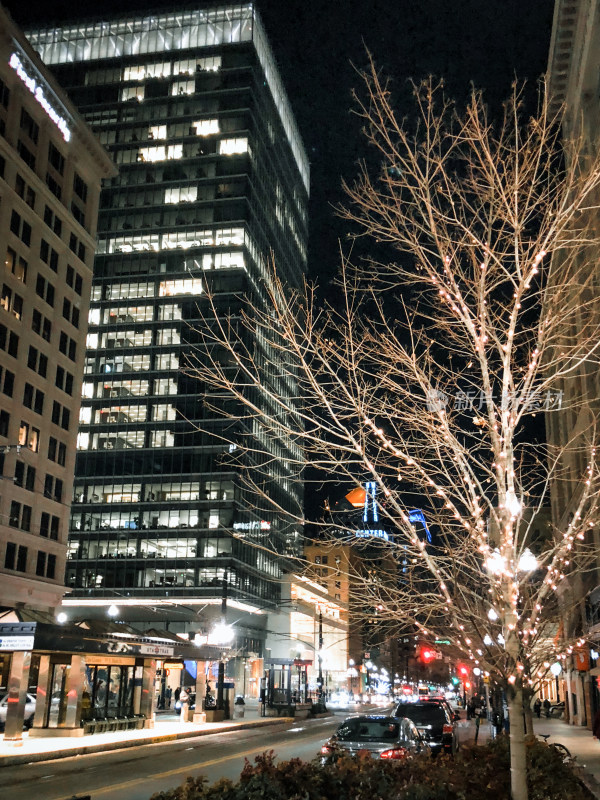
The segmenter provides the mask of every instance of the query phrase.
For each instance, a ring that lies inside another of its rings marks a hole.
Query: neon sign
[[[427,541],[431,543],[432,539],[431,534],[427,525],[425,517],[423,511],[418,509],[413,509],[408,512],[409,523],[421,522],[424,528],[426,533]]]
[[[13,52],[9,60],[9,64],[16,72],[19,77],[58,128],[66,142],[69,142],[71,138],[71,131],[64,117],[59,114],[45,96],[43,87],[35,78],[28,74],[22,62],[21,58],[17,53]]]

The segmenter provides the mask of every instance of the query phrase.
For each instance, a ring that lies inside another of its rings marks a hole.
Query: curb
[[[588,772],[582,765],[576,765],[573,771],[574,771],[580,781],[597,800],[600,800],[600,783],[593,774]]]
[[[119,750],[164,742],[189,739],[239,730],[266,727],[281,723],[295,722],[293,717],[277,717],[254,720],[243,723],[237,723],[226,725],[215,730],[185,731],[179,733],[159,734],[141,739],[83,745],[79,747],[56,751],[0,756],[0,768],[8,767],[36,762],[50,761],[82,755]]]

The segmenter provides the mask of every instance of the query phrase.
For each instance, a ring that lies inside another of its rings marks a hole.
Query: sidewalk
[[[576,763],[584,772],[584,781],[589,788],[600,799],[600,741],[594,738],[591,731],[586,728],[567,724],[562,720],[542,718],[538,719],[534,717],[534,729],[535,733],[550,734],[549,743],[554,742],[564,744],[576,759]],[[588,781],[585,776],[591,776],[592,780]]]
[[[294,720],[287,717],[260,717],[258,704],[251,701],[246,704],[244,718],[203,724],[181,723],[178,716],[173,712],[158,711],[155,718],[155,727],[151,729],[107,732],[77,737],[64,737],[30,738],[28,732],[23,731],[23,738],[21,743],[4,742],[4,736],[0,736],[0,768],[37,761],[51,760],[154,743],[202,736],[239,729],[263,727]]]
[[[569,725],[558,719],[534,718],[534,730],[536,734],[550,734],[549,743],[555,742],[565,745],[576,760],[576,766],[581,769],[581,777],[589,790],[600,799],[600,741],[594,738],[590,730],[577,726]],[[458,724],[458,732],[460,745],[475,744],[475,720],[461,720]],[[485,744],[492,738],[492,727],[489,722],[483,722],[480,727],[478,744]]]

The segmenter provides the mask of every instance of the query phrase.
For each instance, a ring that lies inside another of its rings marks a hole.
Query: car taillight
[[[444,724],[443,727],[443,733],[446,734],[452,734],[453,732],[453,726],[449,724]]]
[[[381,759],[402,759],[407,757],[408,751],[404,748],[393,748],[395,749],[384,750],[380,755]]]
[[[332,753],[333,752],[333,748],[329,745],[326,744],[321,747],[321,751],[320,751],[322,755],[328,755]]]

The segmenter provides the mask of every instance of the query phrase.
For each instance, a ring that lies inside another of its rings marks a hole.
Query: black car
[[[321,748],[321,763],[325,764],[335,760],[340,755],[356,756],[360,753],[367,753],[373,758],[387,760],[400,760],[411,757],[417,754],[430,752],[428,744],[424,742],[413,723],[410,719],[376,715],[362,715],[346,718],[336,732]]]
[[[449,713],[444,705],[433,702],[401,703],[396,708],[395,715],[405,717],[412,720],[420,734],[429,744],[434,754],[443,749],[445,752],[453,754],[458,750],[458,738],[456,728],[457,715]]]

